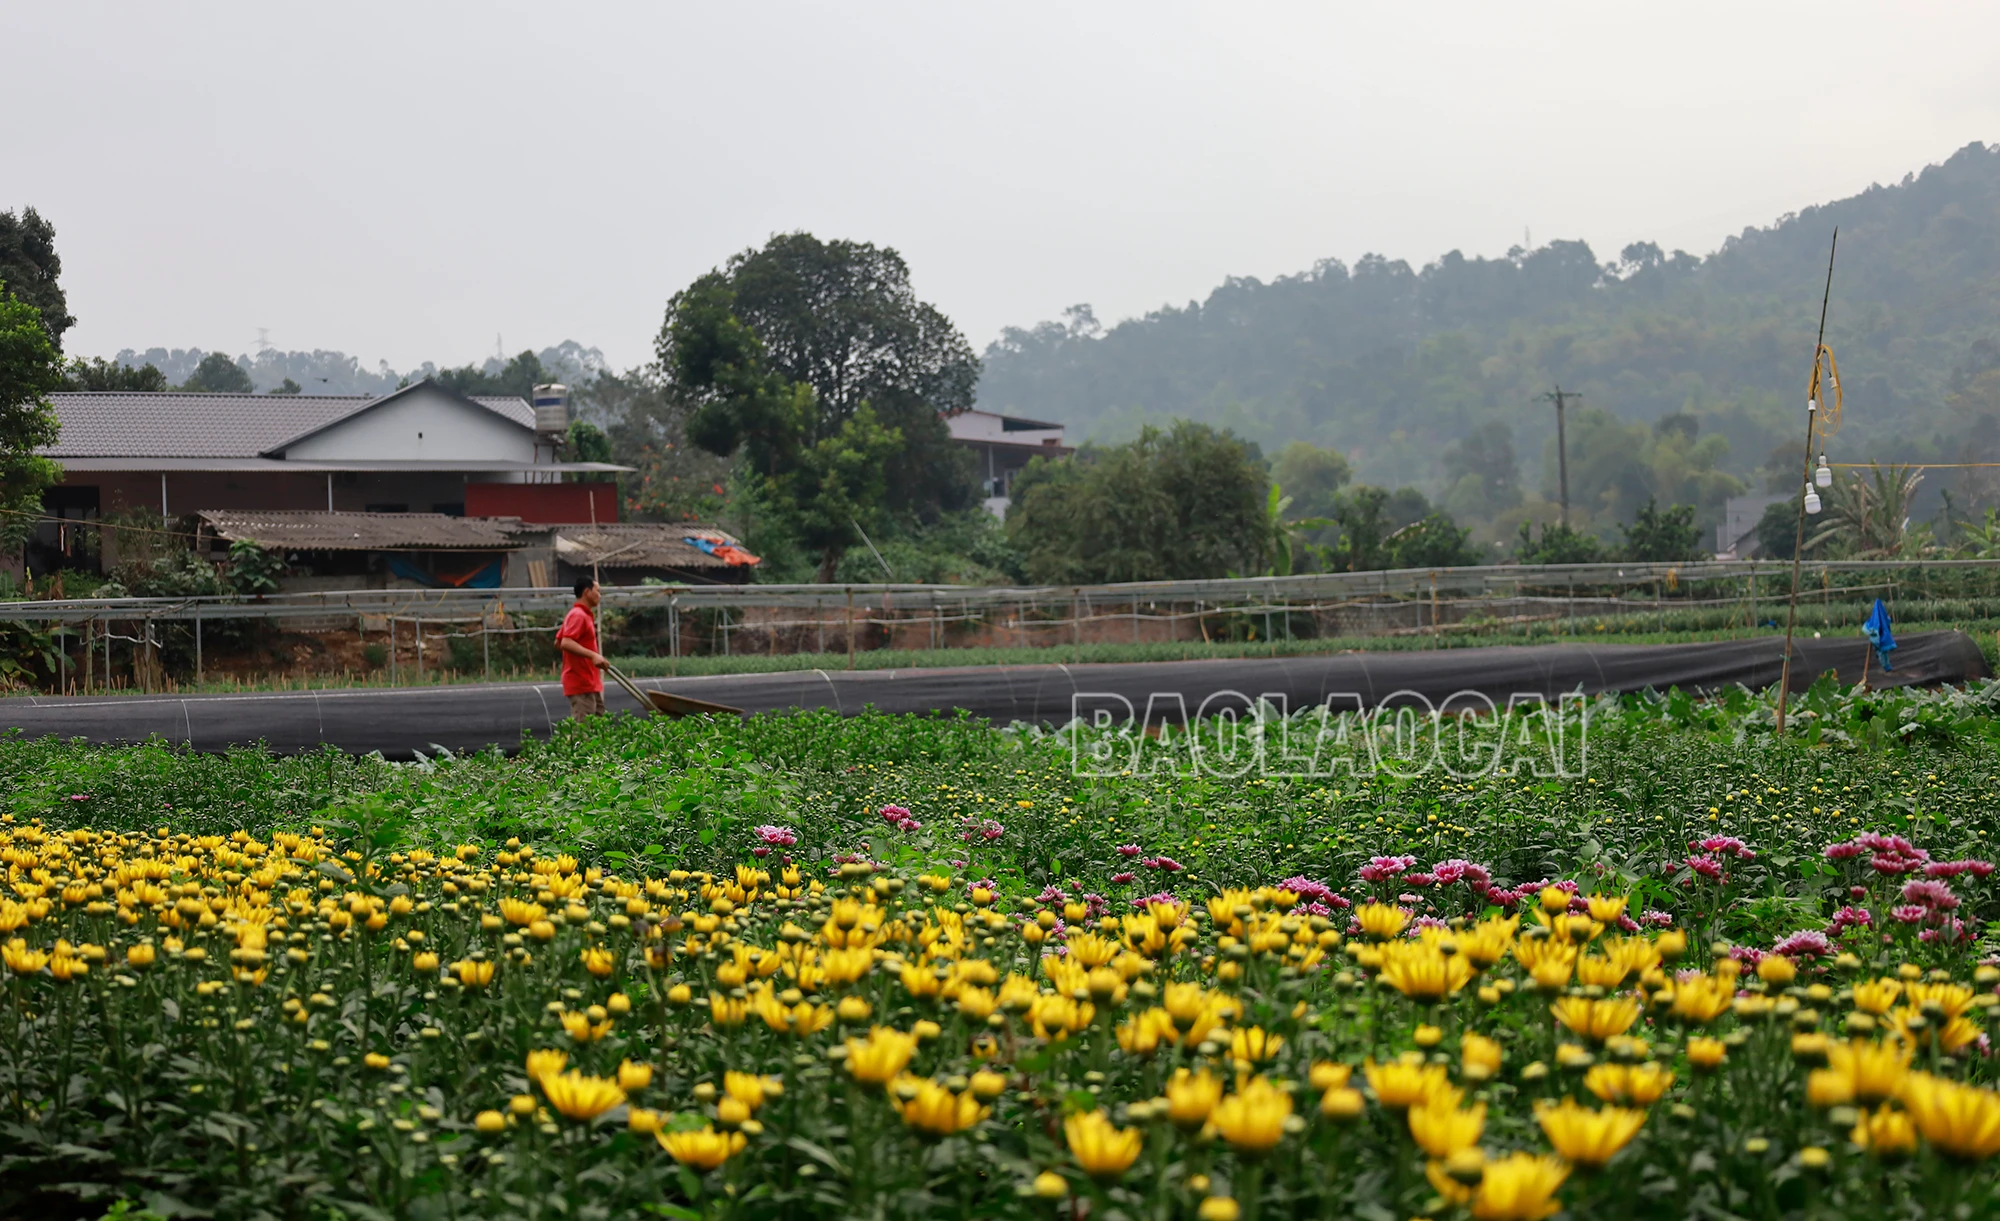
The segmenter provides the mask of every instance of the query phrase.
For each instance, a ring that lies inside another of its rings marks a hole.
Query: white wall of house
[[[494,460],[516,462],[534,462],[534,433],[483,407],[460,400],[441,390],[423,387],[350,417],[285,449],[286,460]]]

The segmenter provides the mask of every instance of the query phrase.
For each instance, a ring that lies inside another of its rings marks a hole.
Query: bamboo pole
[[[1805,526],[1804,490],[1810,483],[1812,476],[1812,441],[1817,428],[1819,401],[1823,394],[1820,379],[1821,360],[1838,234],[1836,226],[1832,239],[1817,337],[1813,357],[1813,369],[1809,385],[1808,416],[1802,465],[1801,502],[1797,517],[1786,630],[1774,729],[1777,734],[1784,734],[1788,703],[1798,592]]]

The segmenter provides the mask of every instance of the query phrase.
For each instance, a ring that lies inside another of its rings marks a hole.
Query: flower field
[[[1987,1036],[2000,1006],[1995,727],[1989,693],[1858,696],[1821,689],[1782,741],[1758,699],[1605,701],[1592,708],[1587,776],[1219,778],[1180,765],[1171,743],[1147,743],[1130,775],[1075,776],[1065,736],[917,718],[759,718],[740,723],[609,721],[521,751],[407,764],[0,740],[0,959],[0,1216],[431,1217],[1479,1217],[1984,1217],[2000,1214],[2000,1077]]]

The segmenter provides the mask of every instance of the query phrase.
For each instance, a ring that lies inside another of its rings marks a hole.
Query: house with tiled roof
[[[89,528],[108,516],[145,519],[225,545],[243,537],[298,558],[297,588],[375,588],[399,585],[553,584],[559,571],[554,526],[609,526],[619,519],[614,464],[564,460],[562,428],[519,397],[468,397],[427,379],[381,396],[91,392],[51,394],[60,427],[58,440],[42,452],[63,467],[62,480],[45,495],[46,515],[22,557],[29,571],[116,566],[117,532]],[[691,544],[683,548],[690,569],[733,568]],[[660,543],[671,551],[682,527],[666,527]]]

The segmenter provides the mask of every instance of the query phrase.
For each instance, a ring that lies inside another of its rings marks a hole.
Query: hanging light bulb
[[[1829,489],[1833,481],[1833,475],[1824,453],[1822,453],[1820,462],[1814,473],[1814,482],[1819,489]]]
[[[1813,487],[1808,486],[1805,491],[1803,501],[1803,506],[1807,515],[1815,515],[1822,511],[1822,501]]]

